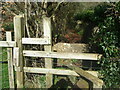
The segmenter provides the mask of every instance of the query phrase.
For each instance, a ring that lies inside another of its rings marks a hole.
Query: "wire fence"
[[[87,70],[93,70],[97,69],[97,70],[101,68],[98,66],[93,66],[98,62],[87,61],[87,60],[83,62],[82,60],[77,60],[73,59],[69,60],[65,59],[53,59],[53,68],[58,69],[70,69],[68,68],[67,67],[68,64],[73,64],[78,65],[76,66]],[[0,68],[1,66],[0,73],[1,73],[0,78],[2,86],[2,88],[9,88],[9,78],[8,73],[7,52],[7,48],[0,48]],[[45,87],[46,83],[46,79],[45,74],[36,74],[30,73],[26,73],[24,74],[25,78],[25,88],[45,88],[46,86]],[[45,66],[44,58],[37,58],[29,57],[25,57],[24,60],[26,64],[24,64],[28,67],[37,67],[44,68]],[[53,85],[54,87],[59,87],[58,85],[60,85],[59,83],[62,81],[60,80],[62,80],[67,83],[69,82],[68,78],[67,77],[69,76],[66,76],[62,75],[64,76],[58,75],[53,75]],[[56,86],[55,85],[57,84],[57,86]]]
[[[92,61],[88,60],[71,59],[67,60],[69,59],[53,59],[53,67],[63,67],[69,65],[69,64],[73,64],[80,68],[86,69],[91,70],[89,69],[93,70],[97,70],[101,69],[99,65],[96,63],[99,61],[94,61],[90,60]],[[41,67],[39,66],[44,67],[45,61],[44,63],[44,58],[41,58],[37,57],[39,58],[31,57],[33,58],[29,57],[31,58],[25,58],[25,60],[28,64],[29,62],[29,66],[34,66],[37,67],[35,66]]]

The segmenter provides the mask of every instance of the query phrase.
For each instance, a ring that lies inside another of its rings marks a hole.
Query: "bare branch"
[[[60,5],[62,3],[63,3],[64,0],[60,1],[62,2],[59,2],[54,10],[53,14],[50,16],[50,18],[54,16],[54,14]]]
[[[27,23],[28,19],[28,15],[27,6],[28,1],[26,0],[25,1],[25,22],[27,33],[27,34],[30,39],[30,34],[28,26],[28,21]]]
[[[35,20],[37,30],[36,31],[36,38],[38,38],[39,31],[39,27],[37,22]]]

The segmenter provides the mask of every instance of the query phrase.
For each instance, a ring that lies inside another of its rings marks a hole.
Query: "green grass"
[[[7,61],[7,49],[5,48],[0,48],[0,61]]]
[[[0,83],[2,83],[2,88],[9,88],[9,83],[8,70],[8,64],[6,63],[0,63],[0,74],[1,72],[0,77]],[[5,48],[0,48],[0,61],[7,61],[7,49]]]
[[[8,64],[2,64],[2,88],[9,88],[9,83],[8,70]]]

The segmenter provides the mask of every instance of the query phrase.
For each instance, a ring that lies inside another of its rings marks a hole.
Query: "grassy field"
[[[3,75],[1,76],[0,77],[0,81],[2,84],[2,88],[9,88],[9,84],[8,71],[8,64],[6,63],[0,63],[0,72],[1,74],[0,75]],[[6,48],[0,48],[0,62],[5,61],[7,61],[7,52]]]

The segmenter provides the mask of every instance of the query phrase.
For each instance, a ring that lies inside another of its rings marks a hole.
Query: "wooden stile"
[[[73,53],[63,52],[65,53],[61,52],[54,52],[40,51],[35,51],[25,50],[23,51],[24,55],[24,56],[35,57],[40,57],[53,58],[57,58],[70,59],[79,59],[92,60],[99,60],[97,59],[101,57],[101,55],[100,54],[96,54],[84,53]]]
[[[51,22],[50,18],[46,17],[43,17],[43,28],[44,34],[44,38],[48,38],[49,41],[48,42],[50,45],[44,45],[44,50],[48,52],[51,51],[52,51],[52,46],[51,46],[52,43],[51,36],[52,38],[51,33]],[[53,79],[53,76],[50,74],[46,74],[46,88],[50,88],[52,86],[53,82],[52,83]],[[52,59],[50,58],[45,58],[45,67],[48,68],[52,68]]]
[[[74,71],[71,70],[55,69],[52,68],[52,58],[72,59],[92,60],[99,60],[99,57],[100,59],[102,55],[101,54],[85,53],[78,53],[60,52],[52,52],[52,43],[51,26],[51,22],[50,18],[46,17],[47,16],[43,17],[43,24],[44,38],[23,38],[24,32],[24,16],[22,15],[18,15],[14,17],[14,27],[15,37],[15,41],[12,41],[12,39],[11,32],[6,32],[6,37],[7,41],[0,41],[0,47],[10,47],[8,48],[7,48],[8,62],[9,80],[10,89],[11,88],[15,88],[14,75],[13,64],[15,67],[17,88],[23,88],[24,86],[24,72],[34,73],[38,73],[45,74],[46,76],[46,88],[50,88],[53,84],[53,74],[60,75],[65,75],[80,76],[92,82],[93,82],[93,88],[102,88],[103,82],[103,81],[96,77],[99,75],[97,75],[98,73],[94,71],[85,71],[82,69],[76,66],[71,68],[71,65],[69,68],[73,69]],[[31,67],[24,67],[24,61],[23,56],[30,57],[41,57],[45,58],[45,68]],[[44,51],[43,51],[23,50],[23,44],[39,44],[44,45]],[[82,86],[80,79],[78,82],[79,86],[81,84]],[[13,47],[13,52],[11,47]]]
[[[23,88],[24,84],[24,80],[23,67],[24,63],[23,65],[23,52],[22,47],[23,49],[22,44],[22,40],[24,27],[24,23],[23,19],[24,19],[22,15],[18,15],[14,17],[14,27],[15,37],[16,45],[19,49],[19,60],[20,70],[22,71],[17,71],[16,74],[17,88]]]
[[[8,70],[9,78],[9,82],[10,88],[15,88],[14,76],[13,63],[12,50],[12,48],[7,48],[7,52],[8,66]],[[12,37],[11,32],[8,32],[7,30],[6,35],[6,40],[8,41],[12,41]]]

